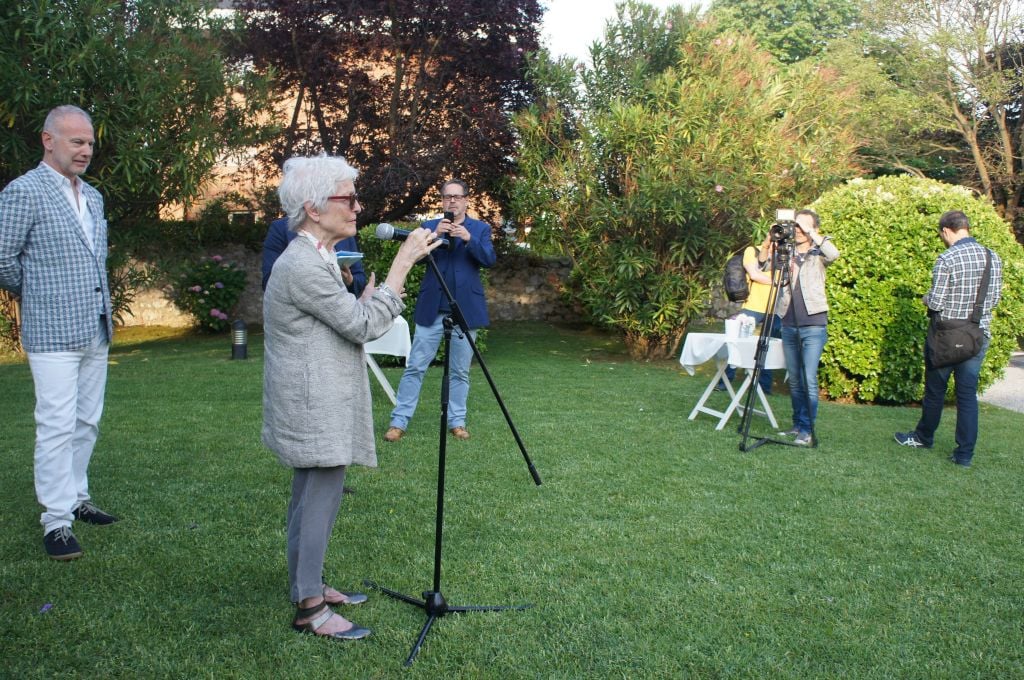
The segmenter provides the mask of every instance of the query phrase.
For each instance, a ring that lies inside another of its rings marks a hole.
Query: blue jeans
[[[416,325],[411,349],[396,395],[396,405],[391,413],[390,426],[406,430],[417,406],[424,375],[435,356],[443,339],[443,315],[439,315],[431,326]],[[465,427],[469,386],[469,370],[473,355],[472,347],[457,325],[453,331],[450,346],[448,428]],[[470,334],[475,343],[476,331],[471,329]]]
[[[820,360],[827,337],[827,326],[782,326],[782,342],[788,372],[793,416],[793,426],[801,433],[809,433],[813,431],[818,408],[818,382],[817,373]]]
[[[925,387],[921,417],[915,430],[922,443],[929,447],[933,445],[935,432],[940,424],[948,382],[951,376],[955,376],[955,391],[957,414],[955,436],[956,446],[952,453],[955,461],[962,464],[970,464],[978,435],[978,413],[977,387],[980,372],[989,343],[989,338],[985,337],[979,354],[959,364],[940,368],[932,367],[926,347],[925,354]]]
[[[763,369],[758,380],[764,394],[771,394],[772,390],[772,371]],[[766,316],[764,313],[742,308],[741,313],[754,318],[757,324],[762,324]],[[775,338],[781,338],[781,320],[776,314],[773,326],[771,336]],[[735,379],[736,368],[730,365],[726,369],[726,375],[731,382]]]

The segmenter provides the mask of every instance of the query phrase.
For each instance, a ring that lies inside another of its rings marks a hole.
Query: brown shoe
[[[463,427],[459,426],[457,427],[451,428],[450,432],[454,438],[461,440],[468,440],[470,437],[470,433]]]
[[[400,428],[396,427],[389,427],[383,437],[385,441],[390,442],[396,442],[400,440],[404,434],[404,430]]]

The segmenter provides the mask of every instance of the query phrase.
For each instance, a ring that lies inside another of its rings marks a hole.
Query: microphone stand
[[[452,311],[443,318],[443,371],[441,386],[437,484],[436,501],[433,581],[431,590],[423,591],[421,600],[384,587],[370,580],[364,580],[364,586],[378,590],[393,598],[423,609],[426,613],[427,618],[411,651],[404,664],[407,668],[411,666],[435,620],[448,614],[476,611],[522,610],[533,606],[531,604],[498,606],[448,605],[441,591],[441,577],[447,434],[447,420],[449,401],[450,346],[453,330],[456,323],[470,345],[498,403],[523,456],[533,481],[539,486],[542,482],[480,353],[471,335],[467,322],[439,270],[432,254],[427,254],[426,259],[440,285]]]

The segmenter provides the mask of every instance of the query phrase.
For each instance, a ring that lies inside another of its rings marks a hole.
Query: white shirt
[[[82,191],[82,184],[80,180],[73,185],[67,177],[57,171],[51,166],[45,162],[41,164],[48,169],[59,181],[64,195],[74,213],[78,218],[87,242],[91,250],[95,250],[95,224]]]

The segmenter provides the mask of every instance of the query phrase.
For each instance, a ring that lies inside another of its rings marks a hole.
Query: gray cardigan
[[[295,238],[276,261],[264,295],[265,354],[262,439],[285,466],[294,468],[327,467],[355,464],[376,467],[370,388],[362,344],[385,334],[405,305],[379,292],[363,303],[347,290],[341,278],[318,254],[313,244],[305,238]]]

